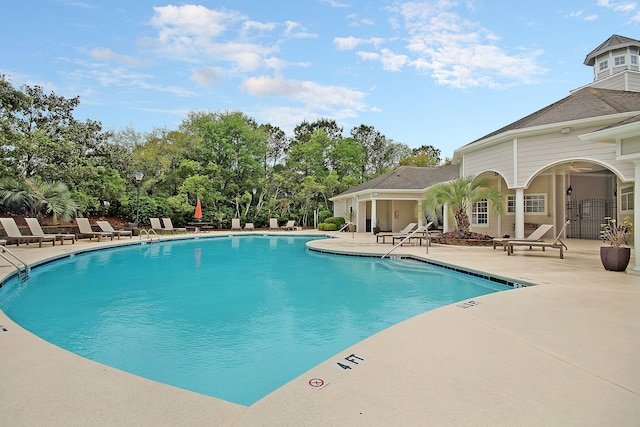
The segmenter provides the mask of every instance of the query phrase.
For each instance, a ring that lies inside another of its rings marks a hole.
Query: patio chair
[[[503,246],[503,250],[506,250],[506,246],[507,242],[512,241],[522,241],[527,242],[538,241],[542,241],[543,236],[550,230],[554,227],[552,224],[542,224],[528,236],[524,239],[508,238],[505,237],[501,238],[493,238],[493,249],[495,249],[497,245]]]
[[[282,229],[286,230],[295,231],[295,220],[289,220],[285,225],[281,227]]]
[[[559,249],[560,259],[564,259],[563,253],[563,249],[568,250],[567,246],[562,242],[560,238],[566,228],[569,224],[571,220],[567,220],[562,228],[556,237],[553,242],[535,241],[537,242],[515,241],[509,241],[506,243],[507,249],[507,255],[512,255],[514,246],[529,246],[530,250],[534,247],[541,247],[543,252],[547,248]]]
[[[242,230],[240,223],[240,219],[238,218],[233,218],[232,221],[231,230]]]
[[[162,226],[159,218],[150,218],[150,221],[151,229],[157,233],[160,233],[164,231],[164,229]]]
[[[55,247],[56,236],[47,235],[22,235],[14,219],[12,218],[0,218],[0,221],[10,241],[15,242],[17,247],[22,242],[27,244],[31,242],[38,242],[40,247],[42,247],[42,242],[51,241]]]
[[[278,224],[278,219],[276,218],[270,218],[270,222],[269,229],[271,230],[276,229],[276,230],[280,229],[280,228]]]
[[[98,237],[98,242],[100,242],[102,237],[109,237],[112,241],[114,234],[110,232],[100,231],[95,231],[93,230],[88,218],[76,218],[76,222],[79,230],[78,238],[83,237],[89,237],[90,241],[94,237]]]
[[[24,218],[30,230],[32,235],[54,236],[63,246],[64,240],[72,240],[72,244],[75,244],[76,239],[76,235],[72,233],[45,233],[42,229],[40,224],[37,218]]]
[[[386,243],[385,239],[387,238],[385,237],[391,237],[404,234],[405,235],[411,232],[417,225],[417,223],[409,223],[404,229],[397,233],[384,233],[386,234],[378,233],[376,236],[376,242],[379,242],[380,238],[382,238],[382,243]]]
[[[129,236],[131,239],[134,233],[130,230],[115,230],[112,226],[108,221],[96,221],[96,223],[103,232],[110,232],[112,233],[120,239],[120,236]]]
[[[172,220],[169,218],[162,218],[163,224],[164,226],[164,230],[169,231],[173,234],[175,232],[182,232],[186,233],[187,232],[186,228],[177,228],[173,227]]]
[[[245,223],[244,230],[247,231],[253,231],[255,230],[254,223],[248,222],[250,223]]]

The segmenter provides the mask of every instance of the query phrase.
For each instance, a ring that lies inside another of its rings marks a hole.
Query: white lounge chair
[[[412,231],[416,226],[417,228],[417,223],[409,223],[404,229],[397,233],[387,233],[383,234],[379,233],[376,236],[376,241],[379,242],[379,239],[382,238],[382,243],[386,243],[385,242],[386,237],[392,237],[400,235],[406,235]]]
[[[103,232],[110,232],[112,233],[120,239],[120,236],[129,236],[131,239],[134,233],[130,230],[115,230],[112,226],[108,221],[96,221],[96,223]]]
[[[90,240],[94,237],[98,237],[98,242],[100,242],[102,237],[109,237],[112,241],[114,234],[110,232],[98,231],[94,231],[91,226],[88,218],[76,218],[76,222],[79,229],[78,237],[84,237],[88,236]]]
[[[169,231],[173,234],[175,232],[182,232],[186,233],[187,232],[186,228],[177,228],[173,227],[171,218],[162,218],[163,223],[164,227],[164,230]]]
[[[64,243],[64,240],[72,240],[72,244],[75,244],[76,239],[76,235],[71,233],[45,233],[42,229],[40,224],[37,218],[25,218],[25,220],[32,234],[32,235],[53,236],[60,241],[61,245]]]
[[[270,222],[269,229],[271,230],[276,229],[276,230],[280,229],[280,228],[278,224],[278,219],[276,218],[270,218]]]
[[[564,249],[568,250],[567,246],[562,242],[560,238],[566,228],[569,224],[571,220],[567,220],[563,227],[560,231],[556,237],[553,242],[548,242],[538,241],[534,242],[520,241],[509,241],[506,243],[507,249],[507,254],[509,255],[513,254],[513,250],[514,246],[529,246],[530,250],[534,247],[541,247],[543,252],[546,248],[559,249],[560,259],[564,259],[563,252]]]
[[[38,242],[40,247],[42,247],[42,242],[51,241],[55,247],[56,236],[47,235],[23,235],[17,225],[13,218],[0,218],[0,221],[6,233],[8,238],[18,246],[22,242],[27,244],[31,242]]]
[[[244,230],[247,231],[253,231],[255,230],[254,223],[248,222],[250,223],[245,223]]]
[[[281,228],[285,230],[289,230],[294,231],[295,229],[295,220],[289,220],[285,225],[281,227]]]
[[[522,239],[510,238],[493,238],[493,250],[498,246],[503,246],[504,250],[506,250],[506,243],[510,241],[522,241],[526,242],[537,241],[541,241],[544,235],[555,226],[551,224],[542,224],[528,236]]]
[[[233,218],[232,221],[231,230],[242,230],[240,223],[240,219],[236,218]]]

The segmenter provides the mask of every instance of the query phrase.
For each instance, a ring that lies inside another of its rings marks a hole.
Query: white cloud
[[[338,37],[334,38],[334,43],[339,50],[352,50],[360,45],[367,44],[371,44],[377,47],[385,41],[381,38],[377,37],[373,37],[366,39],[350,36],[348,37]]]
[[[197,70],[192,73],[191,79],[199,85],[204,86],[210,86],[216,84],[221,78],[222,73],[218,70],[212,67],[204,67]]]
[[[517,83],[530,83],[545,71],[535,63],[536,58],[543,54],[542,50],[515,48],[515,53],[509,52],[500,46],[502,38],[477,23],[462,18],[454,11],[458,4],[445,0],[404,2],[395,9],[401,19],[391,18],[391,23],[402,24],[408,33],[406,45],[395,49],[384,48],[373,52],[356,52],[363,60],[378,61],[385,70],[396,72],[411,65],[417,70],[430,73],[439,84],[458,88],[483,87],[501,88]],[[343,44],[348,45],[346,39]]]
[[[279,77],[271,77],[264,76],[248,78],[241,84],[241,88],[252,96],[271,97],[277,97],[301,102],[307,108],[311,110],[333,111],[338,110],[362,110],[366,107],[363,101],[365,93],[360,91],[338,86],[326,86],[311,81],[285,80]]]
[[[634,2],[617,1],[605,0],[598,0],[598,5],[612,10],[615,12],[627,13],[631,13],[637,8],[637,4]]]
[[[152,65],[152,61],[137,58],[130,56],[117,54],[108,48],[94,48],[89,52],[90,56],[100,60],[106,61],[110,61],[122,63],[126,65],[140,67]]]

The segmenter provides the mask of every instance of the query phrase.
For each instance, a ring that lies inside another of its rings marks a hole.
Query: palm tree
[[[44,215],[51,215],[55,224],[60,220],[65,222],[70,220],[76,214],[78,207],[77,203],[73,199],[70,192],[64,183],[56,182],[51,183],[42,181],[38,179],[26,179],[6,178],[0,181],[0,200],[5,210],[14,213],[23,213],[30,217],[41,217]]]
[[[501,194],[495,189],[489,187],[490,181],[486,178],[461,177],[451,181],[438,184],[428,190],[425,194],[424,204],[429,215],[435,218],[441,217],[441,213],[444,205],[448,205],[449,211],[453,214],[456,221],[458,231],[469,232],[470,223],[467,211],[476,202],[480,200],[486,199],[492,202],[495,209],[500,212],[503,206],[503,200]]]

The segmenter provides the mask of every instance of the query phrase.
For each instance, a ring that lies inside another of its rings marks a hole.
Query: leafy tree
[[[453,213],[457,226],[457,230],[464,232],[469,231],[470,223],[467,212],[472,205],[479,200],[486,199],[493,203],[494,208],[500,213],[502,209],[503,201],[500,193],[494,188],[489,187],[490,183],[488,179],[484,178],[461,177],[449,182],[440,183],[434,186],[426,192],[424,202],[428,212],[434,218],[441,216],[443,206],[447,203],[450,213]]]
[[[441,165],[441,151],[438,149],[430,145],[425,145],[413,149],[410,156],[405,157],[400,161],[400,165],[410,166],[431,167],[435,167]]]

